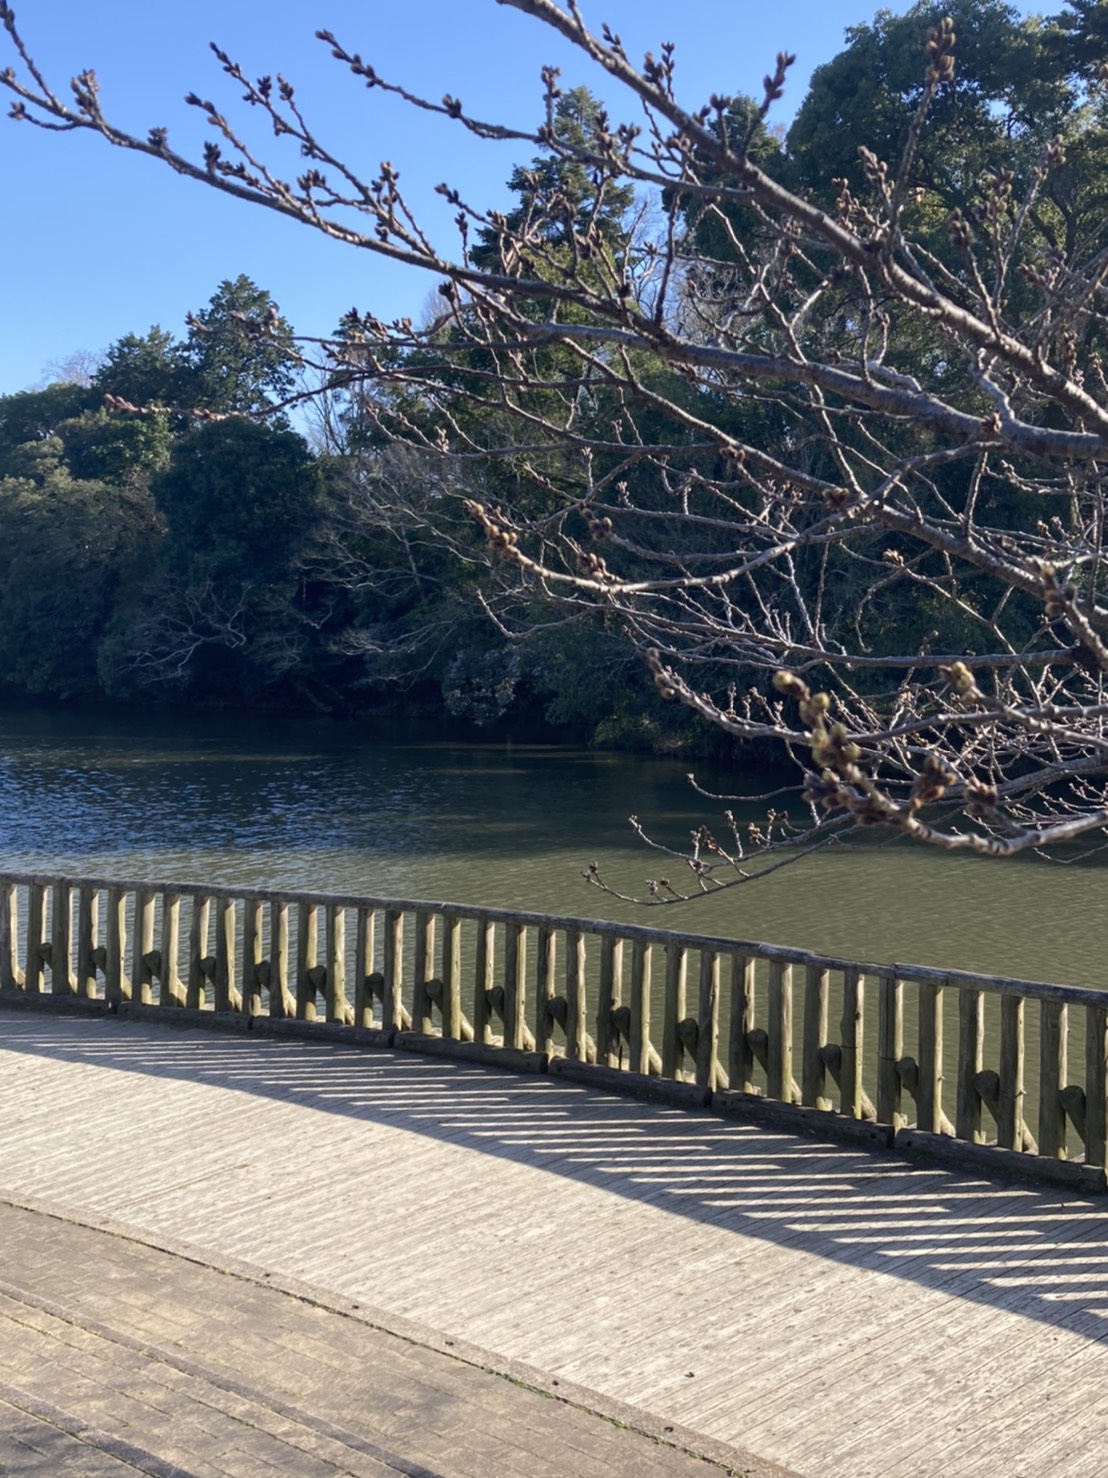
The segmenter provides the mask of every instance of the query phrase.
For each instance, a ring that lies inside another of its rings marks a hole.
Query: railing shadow
[[[0,1050],[233,1090],[351,1119],[378,1122],[485,1155],[504,1158],[696,1221],[1022,1315],[1094,1341],[1108,1338],[1108,1219],[1100,1201],[908,1163],[892,1156],[826,1144],[693,1111],[609,1096],[560,1078],[520,1075],[400,1051],[366,1050],[316,1042],[217,1036],[193,1029],[187,1033],[107,1018],[81,1020],[6,1013],[0,1019]]]

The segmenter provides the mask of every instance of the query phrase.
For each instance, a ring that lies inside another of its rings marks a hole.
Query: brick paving
[[[401,1473],[411,1478],[616,1478],[622,1475],[699,1478],[739,1471],[771,1473],[770,1465],[734,1466],[719,1456],[702,1458],[634,1428],[580,1404],[397,1333],[312,1298],[306,1290],[278,1287],[229,1266],[221,1268],[48,1212],[0,1200],[0,1474],[74,1478],[278,1478],[378,1478]]]

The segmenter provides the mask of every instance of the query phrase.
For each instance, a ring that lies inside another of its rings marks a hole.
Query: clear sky
[[[205,138],[204,122],[182,100],[191,89],[235,113],[237,92],[207,48],[214,39],[254,76],[281,71],[296,84],[298,98],[322,138],[341,147],[364,176],[386,157],[400,170],[402,184],[431,220],[445,225],[450,213],[432,191],[444,179],[481,207],[506,204],[504,182],[521,155],[519,146],[479,144],[445,121],[420,116],[356,82],[312,35],[324,26],[388,77],[436,99],[449,90],[480,116],[529,128],[541,118],[540,66],[561,65],[565,85],[587,84],[608,102],[616,119],[635,116],[600,74],[545,27],[490,0],[195,0],[187,4],[126,0],[16,0],[20,29],[47,78],[59,89],[83,66],[96,69],[108,118],[139,132],[164,124],[178,149]],[[298,332],[327,334],[353,305],[385,317],[419,313],[434,283],[180,178],[156,162],[112,149],[91,135],[54,135],[0,118],[0,394],[42,382],[49,364],[80,350],[99,351],[126,332],[144,332],[154,323],[181,335],[186,312],[203,307],[221,279],[245,272],[270,291]],[[668,39],[678,43],[678,91],[684,102],[698,107],[713,91],[761,93],[761,78],[782,48],[799,55],[778,120],[786,123],[802,100],[811,70],[841,49],[846,26],[873,19],[873,0],[584,0],[585,19],[594,31],[607,19],[634,59]],[[268,157],[294,176],[298,158],[269,140]],[[7,37],[0,31],[0,67],[9,61]]]

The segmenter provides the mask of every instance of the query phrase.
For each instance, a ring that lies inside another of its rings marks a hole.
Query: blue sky
[[[432,192],[445,179],[480,207],[505,204],[504,182],[521,155],[519,146],[482,144],[359,85],[312,35],[325,26],[384,74],[436,100],[449,90],[480,116],[528,127],[541,115],[540,66],[561,65],[566,85],[586,84],[606,99],[617,119],[634,115],[600,74],[545,27],[490,0],[204,0],[154,5],[148,0],[25,0],[16,8],[24,38],[48,79],[61,89],[80,67],[96,69],[108,118],[138,132],[165,124],[178,148],[207,136],[201,119],[182,99],[192,89],[235,113],[236,92],[207,48],[214,39],[254,76],[284,71],[321,138],[338,143],[363,176],[390,158],[410,196],[447,239],[449,212]],[[126,332],[144,332],[154,323],[183,334],[185,312],[203,307],[221,279],[244,272],[269,289],[298,332],[326,334],[353,305],[385,317],[419,313],[435,283],[180,178],[158,163],[113,149],[90,135],[54,135],[0,118],[0,198],[5,202],[0,283],[0,395],[42,382],[49,364],[78,351],[99,351]],[[811,70],[842,48],[844,27],[873,18],[864,0],[685,0],[584,0],[585,19],[595,31],[605,19],[621,35],[633,60],[665,39],[678,43],[678,95],[697,106],[713,92],[757,92],[781,48],[799,55],[778,120],[786,122],[803,97]],[[297,157],[287,150],[281,168],[293,175]],[[277,164],[282,153],[270,139],[266,155]],[[0,31],[0,67],[10,60]]]

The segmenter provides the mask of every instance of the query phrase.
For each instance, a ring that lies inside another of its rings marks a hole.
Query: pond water
[[[679,847],[699,821],[717,824],[722,806],[695,795],[686,781],[687,762],[556,748],[391,743],[360,725],[329,720],[60,711],[0,709],[0,859],[6,869],[354,892],[534,909],[787,944],[859,959],[923,963],[1097,987],[1105,982],[1105,865],[1095,859],[1061,866],[1030,857],[1004,862],[942,854],[888,840],[821,853],[764,880],[686,906],[648,910],[603,895],[581,878],[591,860],[624,891],[642,894],[647,876],[676,871],[632,836],[626,817],[635,812],[656,837]],[[774,777],[722,773],[698,764],[697,779],[710,790],[765,790]]]

